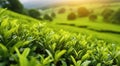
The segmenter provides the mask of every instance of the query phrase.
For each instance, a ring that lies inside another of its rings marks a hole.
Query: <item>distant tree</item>
[[[49,14],[45,14],[43,18],[44,20],[53,21],[53,19]]]
[[[0,0],[0,6],[4,6],[5,5],[7,0]]]
[[[7,0],[0,0],[0,6],[3,8],[10,8],[10,6],[11,6]]]
[[[110,17],[110,21],[113,23],[120,24],[120,9],[119,9]]]
[[[31,10],[28,10],[29,16],[34,17],[32,18],[40,19],[40,17],[41,13],[37,10],[33,9],[29,9]]]
[[[0,6],[2,6],[4,8],[8,8],[8,9],[19,13],[23,13],[24,11],[23,12],[24,8],[22,4],[21,4],[19,0],[0,0]]]
[[[92,21],[98,20],[96,19],[98,18],[97,15],[93,14],[89,16],[89,20]]]
[[[105,21],[109,21],[110,18],[114,12],[114,10],[109,8],[107,8],[103,10],[101,14],[104,20]]]
[[[11,6],[10,9],[16,12],[22,13],[24,8],[22,4],[21,4],[19,0],[8,0],[8,2],[9,2]]]
[[[65,13],[66,9],[64,8],[60,8],[62,9],[59,9],[58,13],[60,14]]]
[[[75,13],[71,12],[73,13],[70,13],[67,17],[68,20],[75,20],[77,18]]]
[[[77,11],[79,17],[85,17],[89,15],[90,13],[88,9],[84,7],[79,7]]]
[[[55,12],[52,12],[51,15],[52,17],[56,17],[56,16]]]

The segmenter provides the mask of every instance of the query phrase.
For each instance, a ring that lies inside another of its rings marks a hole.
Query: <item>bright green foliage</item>
[[[116,45],[118,44],[113,44],[93,37],[88,35],[82,34],[73,33],[67,32],[63,30],[60,30],[56,32],[51,29],[47,28],[48,27],[43,26],[43,24],[36,20],[31,18],[25,17],[26,16],[22,17],[21,16],[17,14],[13,14],[10,12],[8,12],[12,14],[12,18],[10,14],[5,19],[4,16],[1,16],[0,19],[0,65],[3,66],[9,66],[7,65],[14,66],[105,66],[120,65],[120,46]]]
[[[28,53],[29,55],[30,49],[28,48],[26,48],[21,55],[17,48],[15,48],[16,51],[19,58],[19,60],[20,66],[28,66],[29,65],[27,57]]]

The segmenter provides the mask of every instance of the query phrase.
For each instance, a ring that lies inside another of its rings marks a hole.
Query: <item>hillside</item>
[[[9,11],[4,9],[0,9],[0,66],[111,66],[113,65],[120,66],[120,47],[119,45],[114,43],[108,42],[104,40],[96,38],[91,35],[89,35],[78,33],[74,33],[62,30],[56,31],[54,31],[46,26],[42,22],[32,18],[22,15]]]
[[[97,38],[106,40],[106,41],[115,43],[120,44],[120,28],[119,24],[113,24],[106,21],[103,21],[103,17],[100,15],[104,9],[109,8],[114,10],[118,10],[119,6],[118,7],[119,3],[111,3],[113,4],[108,4],[108,6],[104,6],[104,4],[92,4],[94,5],[89,4],[85,5],[87,4],[83,5],[85,4],[78,6],[63,6],[50,9],[46,9],[46,10],[45,14],[47,11],[49,15],[54,9],[56,14],[56,15],[55,19],[54,17],[52,22],[47,22],[47,26],[51,27],[52,28],[57,31],[58,30],[63,29],[70,32],[74,32],[81,33],[89,35],[91,35]],[[89,17],[80,17],[76,16],[78,17],[74,20],[68,20],[67,17],[69,14],[70,13],[73,11],[76,15],[77,8],[82,7],[80,6],[84,7],[83,6],[89,9],[90,10],[94,10],[95,14],[97,14],[98,17],[97,20],[93,21],[91,21],[90,22]],[[65,10],[66,8],[65,13],[59,14],[58,12],[61,8],[65,8]],[[71,10],[72,8],[72,11]]]

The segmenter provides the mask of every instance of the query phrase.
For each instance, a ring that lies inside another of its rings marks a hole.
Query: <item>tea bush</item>
[[[53,21],[53,19],[49,14],[45,14],[43,18],[44,20]]]
[[[76,14],[72,12],[73,13],[70,13],[67,17],[68,20],[75,20],[77,18]]]
[[[58,11],[59,14],[65,13],[66,9],[64,8],[60,8]]]
[[[111,22],[116,24],[120,24],[120,9],[118,9],[111,17]]]
[[[56,17],[56,13],[54,12],[52,12],[51,15],[53,18]]]
[[[79,17],[85,17],[89,15],[90,13],[90,12],[87,8],[83,7],[79,7],[77,11]]]
[[[30,16],[34,18],[39,19],[39,18],[41,14],[38,10],[32,9],[31,8],[28,12]]]
[[[104,21],[110,21],[110,18],[114,12],[114,10],[107,8],[103,10],[101,14],[103,18]]]
[[[92,21],[96,21],[98,17],[97,15],[93,14],[89,16],[89,20]]]

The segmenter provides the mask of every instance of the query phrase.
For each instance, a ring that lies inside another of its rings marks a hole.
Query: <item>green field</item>
[[[71,8],[75,9],[81,6],[73,6],[73,7],[66,6],[64,7],[68,10],[63,14],[57,14],[57,17],[53,20],[55,21],[47,23],[48,26],[56,30],[62,29],[66,30],[70,32],[79,32],[85,34],[92,35],[98,38],[103,39],[109,42],[114,42],[120,44],[120,37],[119,39],[120,35],[120,26],[117,24],[111,24],[107,22],[104,22],[102,17],[100,16],[97,17],[99,18],[95,21],[90,21],[88,17],[78,18],[75,20],[67,20],[67,15],[68,15],[70,11],[69,9]],[[101,13],[103,9],[107,8],[111,8],[115,10],[116,10],[120,7],[108,7],[98,8],[103,5],[99,4],[100,5],[91,5],[87,4],[89,5],[82,5],[82,6],[86,6],[87,8],[92,9],[94,8],[94,10],[96,14],[100,14]],[[60,7],[56,8],[56,12],[59,8],[63,8],[63,7]],[[47,11],[51,11],[50,9]],[[119,4],[118,2],[117,4]],[[113,3],[112,5],[114,5]],[[87,27],[84,27],[85,26]]]

